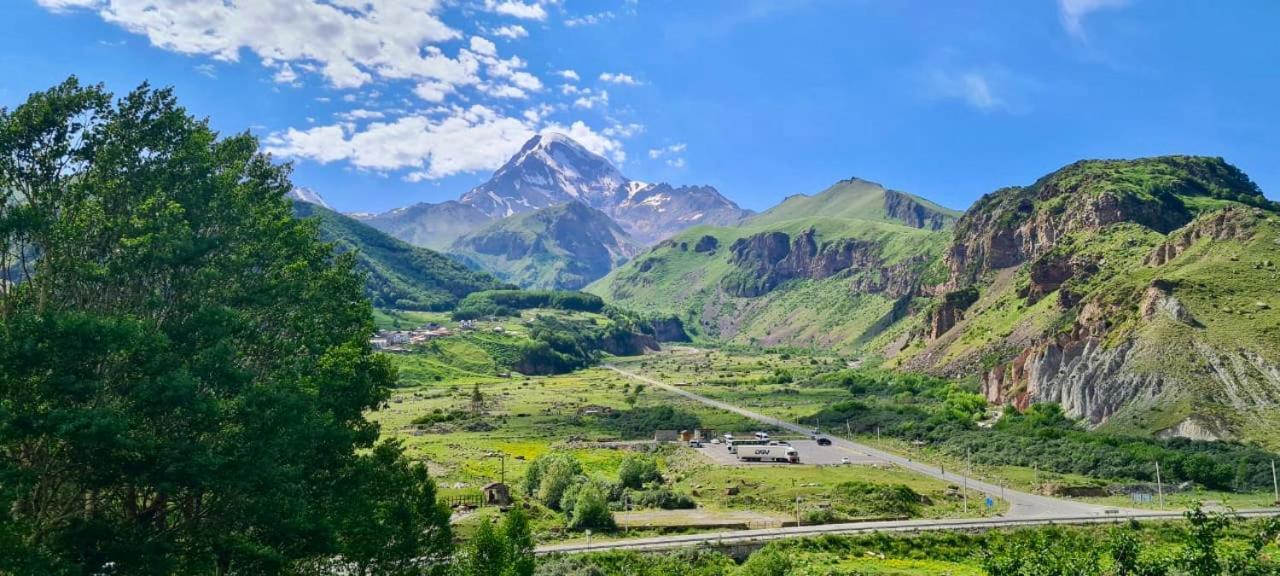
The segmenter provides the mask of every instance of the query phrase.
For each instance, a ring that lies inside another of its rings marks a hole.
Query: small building
[[[678,441],[680,436],[679,431],[673,430],[656,430],[654,434],[654,442],[674,442]]]
[[[509,488],[506,484],[499,482],[495,482],[483,486],[482,489],[485,504],[502,507],[509,506],[511,503]]]

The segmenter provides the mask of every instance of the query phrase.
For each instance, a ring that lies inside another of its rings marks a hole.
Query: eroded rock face
[[[1150,266],[1161,266],[1176,258],[1198,241],[1206,238],[1219,241],[1232,240],[1246,240],[1253,235],[1254,221],[1262,216],[1263,212],[1257,209],[1236,208],[1213,213],[1199,219],[1191,225],[1171,235],[1167,241],[1157,248],[1146,258],[1145,263]]]
[[[884,207],[887,215],[892,218],[900,220],[910,226],[917,228],[932,230],[941,230],[955,219],[922,204],[909,195],[887,189],[884,193]]]
[[[798,278],[821,279],[852,270],[872,270],[883,275],[886,286],[895,275],[886,270],[881,271],[882,262],[878,255],[879,249],[875,244],[854,239],[842,238],[820,243],[815,230],[811,228],[792,238],[784,232],[764,232],[736,240],[730,247],[730,263],[740,269],[723,288],[735,296],[752,297],[763,295],[784,282]],[[880,291],[885,286],[875,286]]]

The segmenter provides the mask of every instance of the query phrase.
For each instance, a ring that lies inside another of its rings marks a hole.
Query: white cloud
[[[687,163],[682,155],[687,149],[686,143],[676,143],[663,147],[651,149],[647,153],[650,158],[655,160],[665,158],[664,163],[668,166],[675,168],[683,168]]]
[[[382,119],[386,114],[380,111],[364,109],[356,109],[349,111],[337,114],[338,118],[348,122],[375,119]]]
[[[445,82],[435,81],[425,81],[416,85],[413,90],[414,94],[426,102],[436,103],[443,102],[448,95],[453,91],[453,86]]]
[[[494,13],[513,17],[523,19],[542,21],[547,18],[547,13],[540,3],[536,2],[527,4],[518,0],[485,0],[485,9]]]
[[[558,70],[555,74],[560,76],[565,79],[571,81],[579,81],[580,77],[578,73],[574,70],[570,69]]]
[[[485,38],[478,36],[472,36],[470,39],[470,49],[476,53],[487,56],[496,56],[497,52],[497,47],[493,42]]]
[[[299,85],[298,78],[298,74],[295,72],[290,64],[286,62],[287,63],[282,64],[275,74],[273,76],[273,80],[277,83],[292,85],[296,86]]]
[[[683,143],[677,143],[668,146],[649,150],[648,154],[651,159],[656,159],[670,155],[677,155],[684,152],[687,148],[687,144]]]
[[[360,169],[382,172],[408,169],[405,179],[412,181],[437,179],[461,173],[496,170],[531,137],[538,132],[558,132],[568,135],[588,149],[620,163],[626,158],[621,142],[615,138],[596,131],[580,120],[566,126],[554,123],[539,125],[549,108],[537,107],[526,111],[522,118],[509,117],[491,108],[479,104],[465,108],[455,106],[439,110],[442,114],[426,112],[416,113],[386,122],[373,122],[359,130],[351,121],[301,130],[293,128],[269,135],[264,141],[266,150],[274,155],[311,160],[322,163],[345,161]]]
[[[556,124],[551,124],[544,128],[541,132],[553,132],[566,135],[594,153],[609,157],[612,161],[618,164],[625,162],[626,156],[621,143],[617,140],[595,131],[581,121],[575,121],[568,127]]]
[[[246,51],[257,55],[266,64],[276,66],[282,81],[295,82],[298,71],[284,72],[284,64],[300,70],[315,70],[336,88],[362,87],[376,78],[389,79],[440,80],[456,85],[477,84],[475,57],[463,49],[455,59],[446,55],[435,45],[457,39],[462,35],[441,21],[442,0],[257,0],[250,2],[192,2],[188,0],[36,0],[42,6],[58,12],[80,9],[93,11],[104,20],[147,38],[154,46],[178,53],[207,55],[222,61],[237,62]]]
[[[1130,0],[1058,0],[1060,16],[1065,28],[1072,36],[1082,40],[1086,37],[1083,22],[1088,15],[1099,10],[1123,7],[1128,4]]]
[[[570,18],[565,20],[565,25],[570,27],[589,26],[605,22],[614,18],[615,14],[611,11],[599,12],[601,13],[588,14],[580,17]]]
[[[1000,66],[973,67],[944,64],[935,64],[921,69],[919,78],[923,96],[933,99],[959,100],[976,109],[986,112],[1024,113],[1028,110],[1031,96],[1041,88],[1034,79],[1015,74]]]
[[[599,92],[595,92],[590,89],[582,89],[577,92],[583,95],[574,101],[574,107],[584,109],[593,109],[598,106],[602,108],[607,107],[609,100],[608,92],[604,90],[600,90]]]
[[[609,83],[620,85],[636,86],[641,84],[631,75],[623,73],[612,73],[606,72],[599,75],[599,80]]]
[[[625,139],[644,132],[644,125],[637,123],[631,123],[627,124],[616,123],[604,129],[602,133],[607,136]]]
[[[492,30],[493,35],[500,37],[511,39],[517,39],[527,37],[528,33],[524,27],[519,25],[505,25]]]
[[[344,160],[361,169],[380,171],[413,169],[418,178],[440,178],[459,173],[496,169],[536,132],[523,121],[503,116],[492,109],[479,105],[468,108],[454,108],[445,118],[432,118],[422,114],[409,115],[390,122],[374,122],[361,131],[352,130],[349,125],[321,126],[305,130],[292,129],[271,135],[265,140],[267,151],[275,155],[309,159],[323,163]]]
[[[197,73],[212,79],[216,79],[217,77],[215,65],[208,63],[198,65],[193,68]]]

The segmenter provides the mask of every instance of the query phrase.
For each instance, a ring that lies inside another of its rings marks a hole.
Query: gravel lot
[[[818,446],[815,440],[793,440],[788,443],[798,451],[801,464],[820,465],[840,464],[843,458],[848,458],[850,464],[869,464],[882,463],[882,461],[860,452],[836,446]],[[703,448],[694,449],[716,464],[731,466],[780,465],[773,463],[739,461],[736,455],[728,452],[727,447],[723,444],[704,444]]]

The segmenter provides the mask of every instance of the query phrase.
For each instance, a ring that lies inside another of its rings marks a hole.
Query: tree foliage
[[[395,444],[376,444],[379,429],[364,416],[385,401],[396,374],[386,359],[369,350],[372,318],[351,258],[318,241],[315,223],[295,219],[285,195],[291,189],[287,167],[274,165],[248,133],[222,137],[178,106],[171,91],[142,87],[120,99],[72,78],[0,116],[0,266],[13,281],[0,286],[0,573],[243,574],[324,571],[327,563],[341,558],[350,573],[416,573],[448,558],[448,517],[435,505],[435,487],[422,469],[408,465]]]

